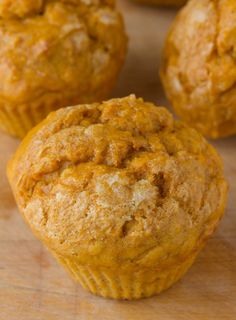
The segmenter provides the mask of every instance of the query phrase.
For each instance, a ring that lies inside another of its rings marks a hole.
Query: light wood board
[[[214,237],[210,240],[194,265],[183,279],[170,289],[159,296],[134,302],[126,302],[107,300],[93,296],[74,283],[67,274],[54,260],[44,247],[34,237],[23,221],[17,209],[5,175],[6,163],[18,145],[18,141],[0,132],[0,284],[0,320],[133,320],[198,320],[232,320],[236,319],[236,211],[236,137],[213,142],[224,158],[226,174],[230,185],[230,195],[227,213]],[[123,96],[132,93],[157,103],[167,105],[158,77],[161,49],[168,27],[176,12],[167,10],[140,6],[124,0],[119,0],[119,6],[124,14],[130,39],[129,52],[126,63],[113,96]]]

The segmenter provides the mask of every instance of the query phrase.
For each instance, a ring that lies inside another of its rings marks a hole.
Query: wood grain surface
[[[183,279],[170,289],[156,297],[135,302],[126,302],[107,300],[93,296],[74,283],[67,274],[54,260],[44,247],[34,237],[23,221],[17,209],[5,175],[6,163],[18,145],[18,141],[0,132],[0,281],[0,320],[139,320],[196,320],[232,320],[236,319],[236,213],[236,137],[214,142],[225,161],[225,170],[230,186],[230,194],[227,212],[217,232],[210,240],[194,265]],[[119,0],[119,6],[124,14],[130,39],[129,52],[126,63],[113,96],[123,96],[132,93],[157,103],[167,105],[158,77],[161,49],[168,27],[176,12],[167,10],[140,6],[124,0]]]

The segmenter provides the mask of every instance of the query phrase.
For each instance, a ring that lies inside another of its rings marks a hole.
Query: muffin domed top
[[[236,111],[235,105],[236,95],[235,86],[236,80],[236,1],[228,0],[191,0],[187,4],[180,12],[175,21],[171,29],[166,42],[162,73],[162,77],[169,96],[178,113],[194,126],[198,127],[203,134],[215,138],[235,133]]]
[[[35,13],[39,13],[43,9],[43,5],[44,1],[42,0],[0,0],[0,17],[5,18],[19,17],[21,18],[28,15]]]
[[[38,15],[43,13],[48,3],[60,2],[73,5],[78,5],[82,3],[86,4],[87,5],[96,5],[99,3],[108,3],[112,4],[114,0],[59,0],[0,0],[0,17],[5,18],[24,18],[31,15]]]
[[[172,115],[165,109],[131,96],[123,99],[114,99],[100,104],[82,105],[61,109],[51,114],[25,138],[8,168],[8,174],[17,202],[27,221],[39,237],[60,254],[76,255],[82,263],[94,263],[99,265],[128,264],[133,261],[147,265],[156,258],[161,263],[187,257],[195,248],[197,242],[211,232],[219,218],[223,213],[227,188],[222,171],[222,164],[216,152],[196,131],[173,119]]]
[[[231,0],[206,0],[202,1],[192,0],[183,9],[177,18],[169,36],[166,49],[168,54],[166,56],[166,67],[169,67],[173,74],[179,72],[172,80],[173,91],[174,89],[177,95],[180,91],[187,94],[193,99],[200,98],[203,94],[214,95],[216,96],[225,93],[229,90],[233,89],[236,81],[236,65],[235,61],[236,47],[235,43],[236,35],[235,29],[236,25],[235,21],[236,17],[236,2]]]
[[[4,1],[0,1],[0,13],[6,10],[21,9],[37,10],[35,14],[31,14],[22,19],[16,18],[0,19],[0,70],[1,74],[0,89],[0,105],[8,104],[11,109],[25,109],[25,105],[33,105],[35,109],[44,107],[46,101],[55,103],[56,98],[63,107],[66,100],[70,104],[98,101],[104,98],[114,82],[124,60],[126,49],[127,38],[124,30],[123,19],[109,1],[84,0],[38,1],[21,0],[15,1]]]

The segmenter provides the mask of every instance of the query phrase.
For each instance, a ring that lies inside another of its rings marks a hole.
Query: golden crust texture
[[[144,4],[148,4],[161,6],[165,7],[167,6],[178,7],[183,5],[188,1],[186,0],[136,0],[134,1],[139,2]]]
[[[123,99],[114,99],[100,104],[82,105],[61,109],[51,114],[26,137],[8,167],[8,176],[20,210],[36,235],[42,240],[64,265],[78,272],[79,267],[106,270],[106,275],[121,274],[141,277],[143,282],[158,283],[158,288],[150,289],[150,283],[146,283],[148,291],[140,291],[123,294],[118,290],[113,293],[101,292],[89,287],[90,291],[110,297],[133,298],[151,295],[160,291],[169,286],[181,276],[191,264],[207,238],[214,230],[223,214],[226,201],[227,185],[224,179],[221,161],[215,150],[194,130],[180,122],[176,122],[166,109],[131,96]],[[173,275],[161,285],[159,280],[170,270]],[[129,283],[135,282],[132,277]]]
[[[21,17],[21,18],[31,14],[38,13],[43,9],[43,0],[0,0],[0,17],[3,18]]]
[[[176,19],[167,39],[165,48],[163,65],[161,73],[166,92],[178,115],[191,125],[195,127],[205,135],[214,138],[231,135],[236,133],[236,37],[236,2],[231,0],[191,0],[183,9]]]
[[[17,1],[0,1],[0,13],[6,15],[14,12],[16,3],[18,9],[31,15],[22,18],[0,19],[0,34],[1,38],[0,51],[0,69],[1,73],[0,86],[0,127],[11,133],[21,137],[35,124],[39,122],[50,111],[57,108],[78,103],[88,103],[104,99],[109,93],[116,79],[125,57],[127,40],[124,30],[122,18],[109,2],[92,0],[86,1],[67,0],[63,1],[49,1],[45,2],[39,1],[21,0]]]

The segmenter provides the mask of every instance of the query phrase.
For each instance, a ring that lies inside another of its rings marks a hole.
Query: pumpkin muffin
[[[227,186],[224,178],[221,160],[212,146],[199,133],[180,122],[176,122],[166,109],[146,102],[131,95],[130,97],[111,100],[100,104],[82,105],[61,109],[51,114],[26,136],[8,167],[8,175],[19,209],[37,237],[41,239],[58,260],[82,286],[94,293],[105,297],[121,299],[135,299],[152,296],[169,287],[181,277],[191,265],[208,238],[215,229],[224,212],[226,202]]]
[[[186,0],[134,0],[137,2],[145,4],[156,5],[165,7],[167,6],[178,7],[183,5],[188,1]]]
[[[228,0],[191,0],[182,10],[176,19],[172,27],[166,42],[162,69],[161,74],[166,92],[177,114],[190,125],[195,127],[205,135],[212,138],[217,138],[232,135],[236,133],[236,31],[236,1]]]
[[[127,40],[121,15],[114,8],[113,1],[107,0],[33,0],[0,0],[0,33],[1,37],[0,52],[0,128],[9,133],[18,137],[23,137],[33,126],[39,122],[51,111],[57,108],[79,103],[89,103],[102,100],[109,94],[121,68],[125,57]]]

